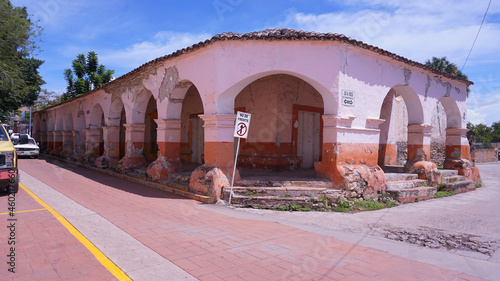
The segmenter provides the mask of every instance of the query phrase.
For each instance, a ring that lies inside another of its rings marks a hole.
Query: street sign
[[[355,105],[355,92],[353,91],[343,89],[342,91],[342,95],[341,104],[345,106],[354,107]]]
[[[240,140],[241,138],[245,138],[246,139],[248,135],[249,126],[250,124],[251,114],[238,111],[236,117],[234,133],[234,137],[238,138],[237,142],[237,146],[235,155],[235,159],[233,169],[233,175],[231,179],[231,186],[228,205],[231,205],[231,201],[233,194],[233,188],[237,162],[239,151],[240,144]]]
[[[234,137],[240,138],[244,138],[246,139],[248,135],[248,131],[251,117],[251,114],[237,111],[236,121],[235,124]]]

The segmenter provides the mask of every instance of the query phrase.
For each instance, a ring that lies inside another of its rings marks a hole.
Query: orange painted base
[[[256,169],[277,171],[282,170],[292,170],[300,168],[302,162],[300,157],[292,156],[274,156],[244,155],[238,155],[238,167],[250,169]]]
[[[378,156],[378,144],[342,144],[324,143],[323,148],[322,161],[315,163],[315,168],[317,176],[332,180],[336,188],[342,189],[350,191],[349,196],[354,197],[362,196],[367,197],[375,196],[377,192],[385,190],[385,176],[383,172],[377,164]]]
[[[119,158],[120,156],[120,143],[118,142],[108,142],[107,154],[108,154],[107,156],[114,158]]]
[[[234,160],[234,143],[224,142],[205,142],[205,149],[204,147],[205,154],[204,158],[206,166],[216,166],[220,169],[227,174],[232,172]]]
[[[456,159],[454,160],[462,159],[466,159],[471,160],[470,149],[471,148],[467,145],[447,145],[446,148],[446,158],[449,159]]]
[[[164,156],[163,157],[172,164],[179,162],[180,164],[181,147],[181,143],[177,142],[158,142],[159,154],[160,157]]]
[[[381,165],[396,165],[397,163],[397,144],[380,144],[379,147],[379,151],[378,164]]]
[[[412,145],[408,144],[408,159],[410,160],[423,161],[430,161],[430,157],[431,147],[430,145]]]

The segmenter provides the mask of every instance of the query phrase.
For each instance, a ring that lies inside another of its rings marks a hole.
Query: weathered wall
[[[494,149],[475,149],[475,155],[474,159],[476,163],[499,162],[498,161],[498,152]]]
[[[295,159],[297,154],[293,137],[292,129],[299,124],[293,124],[293,107],[299,105],[305,110],[310,107],[322,110],[323,102],[319,93],[310,85],[301,79],[288,75],[271,75],[254,81],[242,90],[235,100],[235,109],[243,109],[248,113],[252,114],[248,138],[240,144],[240,152],[242,165],[249,167],[272,169],[290,167],[298,163]]]
[[[190,119],[192,118],[196,118],[196,116],[204,113],[202,100],[201,100],[199,92],[195,86],[191,86],[187,92],[182,102],[181,121],[181,158],[184,163],[192,163],[193,142],[198,142],[198,139],[193,139],[193,129],[194,131],[193,125]],[[200,118],[198,122],[202,122]]]
[[[446,132],[447,124],[446,113],[441,103],[442,102],[438,102],[435,107],[432,117],[432,121],[431,140],[431,156],[430,158],[432,162],[436,163],[437,166],[443,166],[446,158]]]

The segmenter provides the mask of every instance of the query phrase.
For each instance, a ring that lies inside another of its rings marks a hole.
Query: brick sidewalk
[[[8,197],[5,193],[0,195],[0,219],[2,227],[0,229],[0,280],[116,280],[113,276],[55,217],[28,195],[21,187],[15,198],[16,213],[14,217],[4,213],[8,212]],[[15,245],[8,245],[6,238],[10,236],[10,231],[7,227],[9,218],[17,219],[15,223]],[[15,247],[15,273],[8,272],[7,256],[11,246]]]
[[[177,196],[88,170],[60,164],[63,168],[43,160],[28,160],[21,162],[21,169],[86,207],[94,211],[161,255],[201,280],[398,280],[482,280],[472,276],[405,258],[272,222],[234,218],[199,208],[199,202]]]

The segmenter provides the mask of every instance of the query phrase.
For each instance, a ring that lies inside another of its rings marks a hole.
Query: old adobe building
[[[467,88],[472,83],[448,74],[438,72],[421,64],[338,34],[327,34],[280,29],[244,34],[225,33],[163,57],[153,60],[101,87],[76,98],[36,112],[34,119],[34,133],[46,153],[69,158],[95,161],[96,165],[113,167],[122,172],[134,167],[147,166],[149,176],[154,180],[165,179],[168,175],[187,166],[200,165],[192,174],[189,189],[193,192],[219,198],[221,189],[231,177],[235,151],[233,133],[236,110],[252,113],[249,136],[241,145],[238,167],[250,169],[283,170],[314,169],[317,177],[331,179],[333,188],[348,190],[352,196],[370,196],[385,189],[385,178],[382,166],[406,163],[405,170],[414,172],[434,185],[440,182],[439,172],[431,161],[431,143],[436,135],[436,142],[442,146],[444,166],[457,170],[468,179],[479,181],[479,173],[470,160],[470,151],[466,136],[466,110]]]

